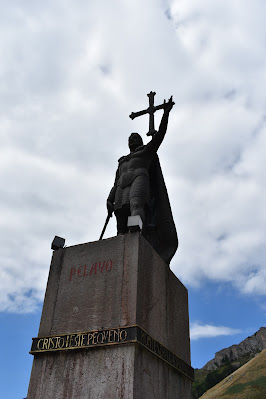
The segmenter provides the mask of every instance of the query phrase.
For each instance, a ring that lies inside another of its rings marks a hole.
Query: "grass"
[[[225,394],[233,394],[242,392],[242,391],[248,387],[251,387],[255,389],[262,388],[266,388],[266,376],[260,376],[260,377],[254,380],[250,381],[246,383],[241,383],[233,385],[226,390]]]
[[[266,399],[266,349],[258,355],[215,386],[206,392],[200,399]]]
[[[192,386],[193,398],[199,398],[199,396],[203,395],[207,390],[216,385],[225,378],[253,358],[250,354],[246,354],[246,355],[242,357],[235,361],[229,362],[229,361],[220,366],[216,370],[210,371],[203,369],[195,369],[195,381]]]

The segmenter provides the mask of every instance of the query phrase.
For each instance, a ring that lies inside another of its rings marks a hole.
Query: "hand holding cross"
[[[175,103],[173,101],[173,96],[171,96],[169,100],[166,102],[164,99],[163,109],[166,111],[170,112],[172,108]]]
[[[156,94],[156,93],[151,91],[147,96],[149,97],[149,107],[145,110],[140,111],[136,112],[132,112],[129,116],[132,120],[137,117],[145,114],[149,113],[150,118],[149,119],[149,130],[147,134],[147,136],[152,136],[157,132],[154,127],[154,114],[157,110],[162,109],[163,109],[170,112],[174,104],[172,100],[172,96],[168,101],[167,103],[164,99],[164,103],[157,106],[154,106],[154,98]]]

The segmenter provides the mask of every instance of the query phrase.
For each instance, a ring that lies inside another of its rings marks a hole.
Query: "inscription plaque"
[[[193,381],[194,379],[194,369],[188,364],[153,338],[141,328],[138,325],[125,327],[108,329],[85,332],[81,332],[69,334],[62,334],[55,336],[33,338],[32,346],[30,353],[34,355],[46,352],[50,352],[68,350],[89,349],[95,347],[99,347],[113,345],[118,345],[132,343],[136,343],[144,347],[152,353],[173,367],[178,371]]]

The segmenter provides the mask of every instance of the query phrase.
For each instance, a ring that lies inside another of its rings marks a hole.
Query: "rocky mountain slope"
[[[263,350],[262,352],[222,381],[206,392],[200,399],[247,399],[266,399],[266,350]]]
[[[232,362],[237,360],[247,355],[251,357],[260,352],[264,349],[266,349],[266,327],[261,327],[259,331],[258,331],[253,335],[247,338],[237,345],[233,345],[227,348],[221,350],[215,354],[215,358],[209,361],[203,368],[203,370],[210,371],[217,369],[220,366],[228,362]]]
[[[237,345],[233,345],[220,351],[215,354],[215,358],[211,360],[201,369],[195,369],[195,381],[192,387],[194,399],[198,399],[205,392],[217,384],[249,361],[255,356],[263,350],[266,349],[266,327],[263,327],[253,335],[247,338]]]

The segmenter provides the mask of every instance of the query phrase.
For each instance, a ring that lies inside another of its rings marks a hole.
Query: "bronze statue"
[[[144,145],[141,137],[138,133],[132,133],[128,140],[130,152],[129,154],[120,158],[114,184],[107,199],[108,218],[111,218],[113,211],[117,220],[117,234],[126,234],[128,230],[127,224],[128,216],[140,215],[143,225],[142,233],[161,257],[168,265],[176,250],[178,245],[178,241],[167,192],[157,154],[157,151],[163,140],[167,129],[169,114],[174,104],[172,97],[159,106],[155,107],[153,103],[155,93],[151,91],[148,95],[150,102],[150,107],[146,110],[130,114],[131,119],[146,113],[150,113],[150,128],[147,135],[151,135],[152,139],[148,144]],[[154,112],[158,109],[163,109],[164,111],[158,132],[154,131]]]

